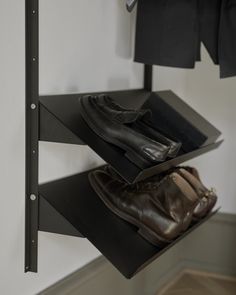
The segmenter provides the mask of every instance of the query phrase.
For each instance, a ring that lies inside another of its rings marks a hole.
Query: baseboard
[[[174,250],[173,253],[162,258],[157,262],[155,262],[144,271],[135,276],[132,280],[127,280],[102,256],[92,262],[88,265],[74,273],[47,289],[39,293],[43,295],[76,295],[80,294],[87,295],[93,294],[100,295],[151,295],[155,294],[157,290],[182,271],[183,271],[182,265],[178,263],[177,254]]]
[[[45,295],[94,295],[118,295],[122,294],[129,295],[153,295],[164,285],[186,269],[200,270],[230,276],[236,276],[236,237],[235,233],[236,227],[236,215],[218,213],[216,216],[200,227],[193,233],[170,250],[131,280],[125,280],[120,274],[104,257],[100,257],[92,262],[88,265],[74,273],[47,289],[39,293]]]
[[[183,254],[181,259],[184,263],[186,268],[190,268],[202,270],[230,276],[235,276],[236,274],[236,215],[220,213],[214,217],[203,225],[183,241]]]

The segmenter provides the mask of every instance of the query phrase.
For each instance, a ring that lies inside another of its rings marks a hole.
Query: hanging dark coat
[[[221,0],[223,1],[221,9],[221,18],[219,34],[219,61],[220,65],[221,77],[227,77],[236,76],[236,0]]]
[[[221,77],[227,77],[236,75],[236,0],[139,0],[138,4],[136,34],[135,55],[135,61],[150,64],[186,68],[194,68],[196,61],[200,60],[200,43],[202,42],[207,49],[212,59],[215,64],[220,64]]]

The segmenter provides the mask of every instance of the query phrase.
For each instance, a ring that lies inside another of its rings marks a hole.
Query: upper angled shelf
[[[177,157],[143,170],[127,159],[124,155],[124,151],[115,146],[104,141],[91,130],[80,115],[78,99],[82,94],[73,94],[70,95],[40,96],[40,140],[46,141],[70,143],[73,144],[80,144],[84,143],[91,147],[95,152],[109,164],[129,183],[136,182],[166,170],[181,163],[196,157],[211,150],[215,149],[223,142],[221,141],[205,146],[201,148]],[[150,92],[143,90],[131,90],[127,91],[118,91],[108,93],[111,97],[126,107],[139,107],[145,102],[150,95]]]

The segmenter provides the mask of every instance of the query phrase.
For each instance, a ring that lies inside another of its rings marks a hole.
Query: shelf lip
[[[171,168],[183,163],[187,161],[195,158],[203,154],[216,149],[225,141],[223,139],[211,144],[207,145],[200,148],[191,152],[178,156],[177,157],[164,162],[152,167],[145,169],[139,173],[135,180],[135,182],[137,182],[145,179],[154,175],[165,171]]]
[[[76,93],[65,93],[51,94],[47,94],[39,95],[39,99],[43,99],[52,97],[56,96],[57,97],[76,97],[91,94],[91,95],[104,94],[111,93],[109,94],[116,93],[129,92],[136,91],[149,92],[151,93],[153,91],[147,91],[146,89],[142,88],[130,88],[132,89],[127,89],[113,90],[107,91],[109,90],[101,91],[96,91]]]
[[[172,243],[161,249],[152,245],[141,237],[137,232],[137,228],[117,216],[106,207],[90,186],[88,176],[89,171],[50,182],[39,186],[40,197],[44,199],[65,219],[66,223],[69,223],[94,245],[126,278],[130,279],[153,261],[158,258],[202,224],[218,212],[218,209],[214,211],[198,222],[194,224],[178,238],[172,241]],[[71,236],[70,233],[65,235]]]

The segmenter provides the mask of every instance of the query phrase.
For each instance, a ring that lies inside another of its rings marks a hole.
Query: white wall
[[[0,113],[0,132],[1,136],[0,155],[0,197],[1,201],[0,212],[0,293],[6,295],[25,294],[34,294],[87,263],[99,255],[98,251],[85,240],[81,239],[40,233],[39,238],[39,274],[24,274],[24,107],[24,0],[0,0],[0,30],[1,34],[0,61],[0,92],[1,96]],[[142,66],[132,63],[132,45],[134,22],[134,14],[130,15],[124,11],[122,0],[95,0],[91,1],[81,0],[40,0],[41,15],[40,20],[40,94],[67,93],[95,90],[118,89],[141,86],[142,80]],[[158,67],[155,82],[158,89],[172,89],[184,98],[224,132],[224,136],[227,141],[219,151],[204,156],[195,162],[200,168],[206,182],[217,186],[223,211],[236,213],[234,170],[235,162],[234,149],[236,136],[234,130],[236,99],[234,98],[235,78],[219,81],[217,68],[204,55],[204,62],[199,65],[195,71],[176,70]],[[40,143],[40,181],[44,181],[80,171],[103,162],[89,148],[70,145]]]

